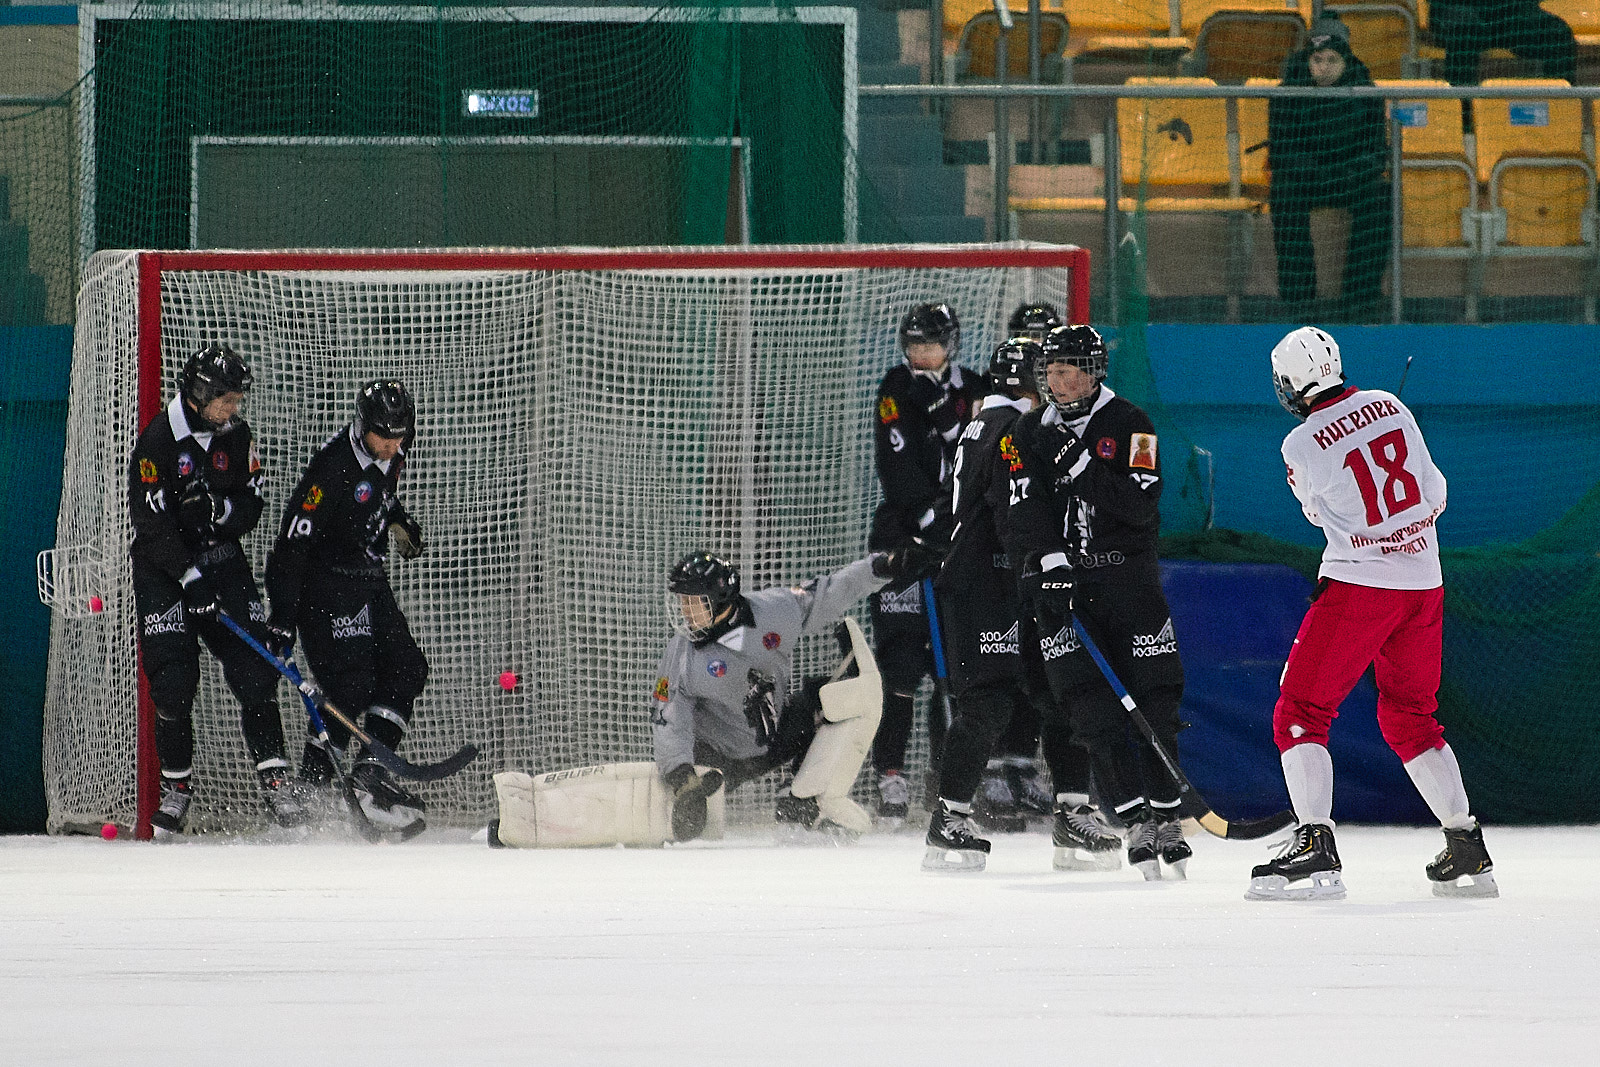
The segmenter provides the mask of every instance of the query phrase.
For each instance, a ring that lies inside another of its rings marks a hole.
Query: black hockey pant
[[[924,610],[921,582],[900,591],[874,593],[870,600],[875,656],[883,680],[884,698],[882,716],[873,747],[873,765],[879,774],[904,768],[906,750],[913,724],[915,695],[924,677],[934,678],[938,686],[930,708],[928,726],[931,752],[936,761],[948,724],[944,716],[943,684],[938,683],[927,616]]]
[[[1129,562],[1109,573],[1091,572],[1080,580],[1073,609],[1169,754],[1176,760],[1183,671],[1167,603],[1161,590],[1155,559]],[[1176,810],[1180,790],[1151,745],[1133,725],[1123,705],[1071,628],[1071,619],[1055,617],[1045,608],[1039,617],[1042,651],[1051,688],[1071,717],[1073,737],[1089,749],[1095,781],[1104,803],[1125,817],[1138,818],[1146,802],[1158,810]]]
[[[139,624],[140,662],[156,712],[154,731],[157,752],[163,770],[174,774],[192,769],[194,753],[193,708],[200,678],[198,637],[222,665],[224,679],[241,706],[241,727],[251,759],[258,765],[284,758],[284,740],[276,694],[279,677],[275,669],[214,617],[189,615],[183,602],[181,585],[164,572],[134,558],[133,581]],[[264,644],[267,640],[266,613],[253,577],[237,545],[226,544],[210,551],[215,558],[201,566],[205,574],[216,583],[221,609]]]
[[[297,624],[305,655],[319,685],[339,708],[352,716],[366,712],[362,725],[375,738],[393,748],[399,744],[430,671],[427,660],[416,644],[385,577],[380,573],[365,577],[319,571],[307,580]],[[343,748],[350,733],[334,721],[326,722],[332,742]]]

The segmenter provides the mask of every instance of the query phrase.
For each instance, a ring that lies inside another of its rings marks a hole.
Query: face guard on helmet
[[[1332,337],[1319,329],[1307,326],[1296,329],[1287,335],[1276,345],[1271,354],[1271,364],[1275,389],[1281,405],[1300,420],[1305,420],[1323,393],[1340,388],[1345,381],[1339,347]]]
[[[674,620],[674,630],[686,635],[697,646],[713,640],[729,630],[736,620],[741,599],[739,574],[732,564],[706,551],[698,551],[685,556],[670,569],[667,580],[669,612]]]
[[[1056,308],[1049,303],[1021,304],[1012,314],[1008,322],[1008,333],[1011,338],[1026,337],[1040,343],[1050,331],[1064,325]]]
[[[253,382],[253,376],[246,362],[225,343],[211,342],[188,359],[179,377],[179,391],[188,409],[187,418],[195,428],[220,434],[232,428],[238,419],[232,415],[222,422],[215,423],[205,417],[205,411],[214,401],[230,393],[248,394]]]
[[[959,347],[960,326],[955,310],[945,303],[924,303],[916,306],[906,313],[900,324],[899,339],[908,364],[915,373],[941,374],[955,360]],[[944,359],[939,367],[919,367],[913,358],[912,347],[931,344],[944,346]]]
[[[1086,325],[1070,325],[1052,329],[1041,345],[1041,355],[1036,365],[1036,376],[1043,396],[1064,418],[1076,418],[1088,412],[1108,371],[1108,352],[1102,337],[1094,328]],[[1058,400],[1048,386],[1048,367],[1055,363],[1064,363],[1077,367],[1091,378],[1094,385],[1081,396],[1067,401]]]
[[[358,437],[370,432],[384,438],[409,440],[414,432],[415,418],[415,406],[412,398],[405,386],[396,379],[376,379],[364,386],[358,394],[356,402],[356,420]]]
[[[992,356],[987,374],[997,389],[1016,399],[1037,394],[1039,390],[1036,377],[1036,368],[1043,356],[1042,346],[1026,336],[1017,336],[1010,339],[999,345]]]

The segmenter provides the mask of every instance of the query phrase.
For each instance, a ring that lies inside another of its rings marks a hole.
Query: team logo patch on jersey
[[[157,467],[150,458],[141,458],[138,467],[141,483],[152,484],[158,482],[159,477]]]
[[[1115,458],[1117,451],[1117,446],[1115,440],[1109,437],[1103,437],[1096,443],[1096,454],[1101,458],[1107,460],[1111,460]]]
[[[878,416],[881,423],[888,424],[897,421],[899,417],[898,407],[894,397],[886,397],[880,399],[878,406]]]
[[[251,473],[258,471],[261,467],[258,450],[254,442],[252,442],[250,448],[249,454],[248,469]]]
[[[1133,468],[1141,468],[1151,470],[1156,469],[1157,461],[1157,437],[1153,434],[1136,433],[1131,436],[1130,443],[1130,455],[1129,466]]]
[[[143,632],[145,636],[186,632],[183,603],[179,601],[166,611],[148,614],[143,617]]]
[[[725,661],[718,659],[708,661],[706,668],[709,674],[713,677],[719,678],[724,676],[727,671],[727,665]]]
[[[301,506],[303,510],[308,512],[313,511],[319,506],[323,498],[323,493],[319,486],[314,484],[309,489]]]
[[[372,497],[373,487],[369,482],[364,481],[357,484],[354,491],[355,500],[360,503],[365,503]]]
[[[228,455],[224,452],[218,452],[212,458],[213,467],[219,471],[227,471],[229,464]]]
[[[1170,617],[1161,629],[1154,635],[1146,635],[1134,634],[1132,641],[1132,655],[1137,658],[1145,658],[1166,654],[1174,654],[1178,651],[1173,624]]]
[[[1002,436],[999,442],[999,450],[1002,457],[1006,462],[1010,473],[1017,473],[1023,468],[1019,453],[1015,446],[1011,435],[1007,434]]]
[[[664,675],[657,679],[654,687],[653,696],[656,701],[662,703],[668,703],[670,700],[670,693],[669,680]]]
[[[762,641],[764,648],[770,651],[778,649],[781,643],[781,636],[776,632],[768,632],[763,635]]]
[[[347,639],[355,637],[372,637],[370,605],[365,605],[354,615],[344,617],[334,616],[330,618],[333,639]]]
[[[186,477],[192,474],[195,468],[192,456],[186,452],[180,454],[178,458],[178,468],[181,476]]]

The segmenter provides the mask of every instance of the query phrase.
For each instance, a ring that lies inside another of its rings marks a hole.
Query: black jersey
[[[1087,570],[1119,564],[1135,557],[1154,556],[1159,525],[1158,505],[1163,483],[1153,423],[1142,409],[1102,387],[1089,415],[1068,422],[1048,404],[1018,419],[1011,434],[1016,448],[1016,468],[1011,475],[1010,551],[1014,559],[1033,566],[1043,556],[1063,552],[1072,566]]]
[[[177,581],[209,551],[230,542],[236,551],[238,540],[254,529],[263,508],[262,488],[266,479],[249,426],[240,418],[221,434],[193,430],[180,398],[174,398],[164,412],[149,423],[138,437],[129,466],[128,501],[134,532],[132,555],[136,563],[156,568]],[[210,494],[215,506],[187,512],[180,502],[197,494]],[[184,516],[203,514],[207,517],[199,521]]]
[[[914,372],[903,362],[887,372],[878,390],[876,413],[876,467],[884,498],[875,516],[868,546],[888,550],[943,519],[938,535],[947,536],[950,508],[948,478],[953,465],[957,441],[972,412],[988,391],[987,379],[951,363],[942,379]]]
[[[382,577],[389,526],[408,518],[396,492],[405,459],[403,452],[386,463],[376,460],[362,444],[352,424],[328,440],[313,457],[289,501],[275,545],[269,554],[265,580],[274,624],[289,630],[296,623],[304,581],[321,571],[348,576]]]
[[[951,544],[938,581],[940,589],[993,580],[993,570],[1009,568],[1005,531],[1009,524],[1010,478],[1016,466],[1016,453],[1010,437],[1014,425],[1028,409],[1027,402],[1012,400],[998,393],[984,398],[976,416],[968,423],[959,440],[952,478],[952,504],[955,526]]]

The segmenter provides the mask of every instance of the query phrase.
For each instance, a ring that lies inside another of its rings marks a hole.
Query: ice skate
[[[1053,868],[1057,870],[1114,870],[1120,868],[1122,841],[1099,817],[1095,809],[1087,805],[1070,806],[1063,804],[1055,808],[1052,838],[1054,846]]]
[[[365,756],[358,760],[351,774],[351,784],[363,812],[374,827],[405,840],[415,836],[427,828],[423,816],[427,805],[421,797],[400,786],[376,758]]]
[[[1475,822],[1470,829],[1445,829],[1446,846],[1426,868],[1427,877],[1433,884],[1433,895],[1443,897],[1492,898],[1500,896],[1493,874],[1493,864],[1483,842],[1481,826]]]
[[[1175,817],[1158,820],[1156,831],[1156,846],[1163,869],[1163,874],[1178,880],[1186,880],[1186,865],[1192,854],[1192,850],[1185,840],[1182,822]]]
[[[1129,865],[1139,870],[1146,881],[1161,880],[1161,875],[1158,840],[1159,825],[1155,818],[1143,811],[1136,816],[1130,814],[1129,830],[1127,837],[1127,856]]]
[[[923,871],[982,871],[986,865],[986,859],[991,847],[990,842],[975,835],[965,813],[953,809],[946,800],[940,799],[931,820],[926,839],[927,848],[922,864]]]
[[[973,800],[973,820],[981,829],[994,833],[1017,833],[1026,830],[1026,818],[1019,808],[1016,798],[1001,766],[992,762],[981,780],[977,794]]]
[[[161,785],[161,798],[159,806],[149,819],[155,836],[158,840],[182,834],[192,797],[192,787],[189,779],[163,779]]]
[[[812,845],[824,844],[839,845],[853,843],[861,836],[856,830],[833,819],[824,813],[818,797],[794,797],[786,786],[777,796],[774,815],[781,844]]]
[[[289,828],[302,826],[311,820],[316,800],[316,789],[304,782],[289,776],[284,766],[262,768],[257,771],[265,805],[269,816],[277,826]]]
[[[1053,817],[1056,809],[1053,792],[1049,789],[1044,773],[1034,760],[1011,758],[1004,763],[1004,772],[1019,811],[1026,817]]]
[[[1297,827],[1293,838],[1273,860],[1254,867],[1246,899],[1261,900],[1337,900],[1346,898],[1346,891],[1342,879],[1341,864],[1336,848],[1332,828],[1320,823],[1306,823]]]
[[[881,776],[878,783],[879,795],[876,812],[876,819],[887,829],[897,829],[904,823],[909,811],[909,783],[900,771],[890,771]]]

